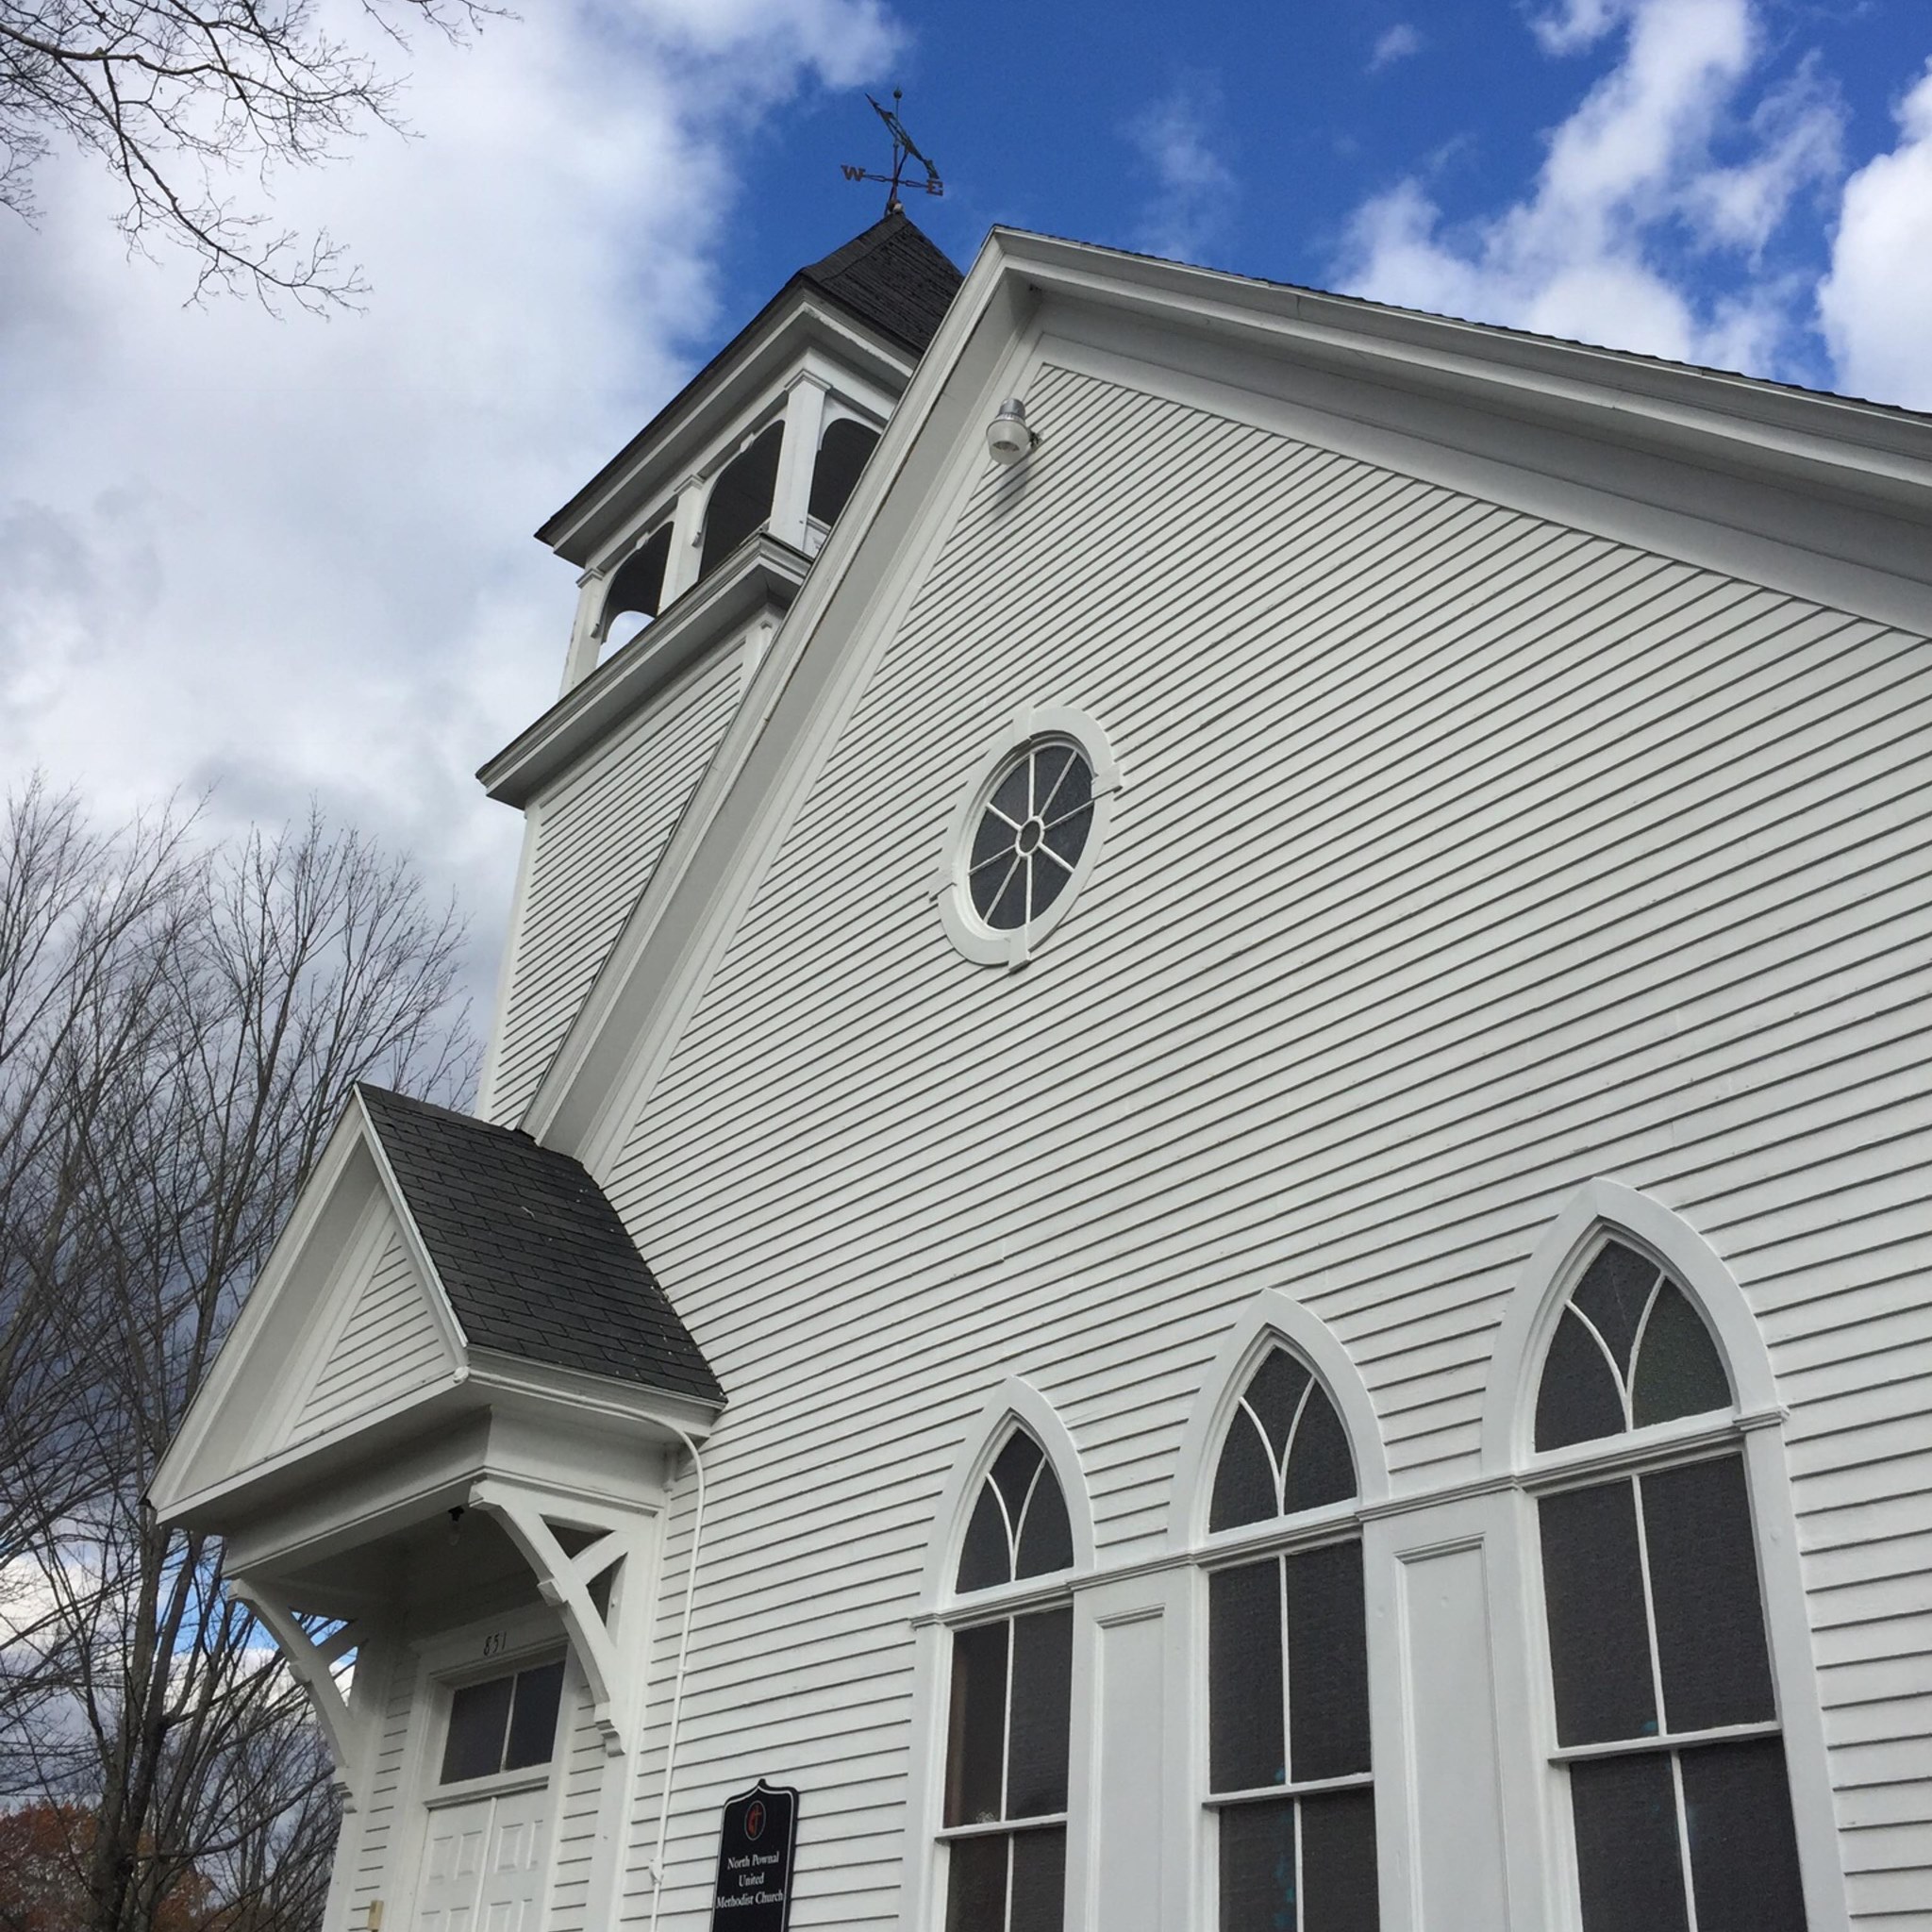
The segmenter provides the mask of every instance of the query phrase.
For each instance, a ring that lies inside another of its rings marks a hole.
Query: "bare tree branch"
[[[353,303],[366,285],[325,231],[306,237],[235,199],[227,185],[238,174],[252,173],[262,196],[270,195],[276,168],[315,166],[341,157],[345,142],[376,127],[404,130],[397,109],[398,83],[371,57],[323,26],[309,0],[0,0],[0,206],[32,221],[34,172],[62,140],[96,156],[124,192],[118,225],[134,251],[157,238],[185,248],[198,264],[195,295],[250,289],[272,308],[285,297],[311,309]],[[486,0],[361,0],[361,15],[392,54],[408,50],[409,29],[424,27],[457,42],[499,9]]]

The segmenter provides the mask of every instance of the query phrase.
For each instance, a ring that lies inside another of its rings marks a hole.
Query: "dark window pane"
[[[1063,1921],[1065,1884],[1065,1832],[1058,1828],[1019,1833],[1014,1836],[1010,1932],[1060,1932]]]
[[[1283,1722],[1282,1646],[1279,1559],[1214,1572],[1209,1577],[1210,1789],[1219,1792],[1250,1789],[1286,1782]]]
[[[1001,1816],[1007,1699],[1008,1624],[1002,1622],[960,1631],[955,1634],[944,1817],[947,1825],[996,1822]]]
[[[1370,1748],[1364,1592],[1360,1543],[1352,1541],[1287,1557],[1285,1565],[1289,1650],[1290,1779],[1300,1783],[1369,1771]]]
[[[1042,1453],[1030,1436],[1017,1429],[1002,1448],[991,1466],[991,1476],[1006,1499],[1008,1520],[1017,1525],[1032,1481],[1043,1459]]]
[[[1242,1398],[1259,1419],[1277,1461],[1284,1456],[1291,1429],[1311,1378],[1307,1370],[1287,1352],[1276,1347],[1266,1356],[1251,1379]]]
[[[1209,1511],[1209,1529],[1218,1530],[1274,1518],[1279,1509],[1275,1480],[1257,1425],[1244,1408],[1237,1407],[1218,1463]]]
[[[1727,1377],[1709,1333],[1696,1309],[1674,1285],[1666,1282],[1652,1309],[1640,1348],[1632,1394],[1633,1421],[1638,1426],[1729,1407],[1732,1398]]]
[[[991,801],[992,807],[1013,822],[1016,827],[1024,822],[1030,814],[1031,786],[1031,758],[1023,756],[995,790]]]
[[[504,1744],[513,1690],[514,1677],[506,1676],[457,1689],[452,1698],[441,1782],[449,1783],[494,1774],[501,1769]]]
[[[1008,890],[1016,879],[1024,880],[1024,869],[1017,854],[1009,858],[997,859],[970,874],[970,885],[974,908],[981,917],[991,924],[994,908],[1010,896]]]
[[[1040,1473],[1021,1530],[1015,1575],[1020,1577],[1045,1574],[1073,1567],[1074,1557],[1070,1523],[1062,1490],[1050,1465]]]
[[[948,1891],[945,1932],[1004,1932],[1009,1840],[1003,1835],[954,1840],[948,1850]]]
[[[1686,1821],[1699,1932],[1804,1932],[1806,1922],[1788,1780],[1781,1740],[1770,1738],[1742,1743],[1689,1750],[1680,1754]]]
[[[877,439],[879,433],[851,419],[841,419],[825,429],[815,461],[808,503],[808,516],[829,525],[844,506]]]
[[[1071,867],[1076,863],[1084,848],[1091,823],[1091,808],[1084,807],[1062,817],[1046,828],[1044,839],[1045,848]]]
[[[1540,1452],[1620,1433],[1626,1427],[1621,1391],[1600,1346],[1574,1311],[1566,1308],[1560,1317],[1545,1360],[1535,1416],[1535,1446]]]
[[[658,614],[672,533],[668,523],[654,533],[621,565],[611,580],[601,613],[602,629],[607,633],[614,618],[632,611],[651,618]]]
[[[1001,930],[1012,930],[1025,923],[1030,867],[1030,861],[1023,858],[1016,862],[1006,883],[984,915],[989,925]]]
[[[1019,1617],[1013,1621],[1011,1720],[1006,1816],[1035,1816],[1065,1810],[1067,1803],[1073,1613],[1069,1608]]]
[[[1091,770],[1083,757],[1074,751],[1070,757],[1061,775],[1041,804],[1040,810],[1050,824],[1061,823],[1089,807],[1092,798]]]
[[[1290,1448],[1284,1486],[1284,1513],[1292,1514],[1353,1497],[1357,1487],[1350,1445],[1339,1415],[1325,1391],[1318,1384],[1310,1388]]]
[[[561,1659],[523,1672],[517,1676],[504,1769],[513,1770],[548,1762],[554,1751],[564,1667]]]
[[[1061,744],[1049,744],[1039,747],[1034,758],[1034,775],[1030,805],[1032,815],[1043,817],[1049,801],[1056,795],[1070,763],[1075,755],[1072,747]]]
[[[1670,1729],[1681,1731],[1772,1718],[1774,1707],[1742,1459],[1734,1456],[1659,1471],[1643,1476],[1644,1522],[1666,1718]]]
[[[957,1587],[960,1592],[982,1589],[1011,1581],[1009,1531],[991,1481],[983,1484],[962,1544]]]
[[[1687,1918],[1670,1753],[1654,1753],[1578,1763],[1570,1766],[1583,1932],[1685,1932]]]
[[[783,433],[782,423],[774,423],[758,436],[755,441],[720,473],[708,498],[699,575],[705,576],[770,517]]]
[[[1632,1484],[1627,1478],[1542,1497],[1539,1510],[1558,1740],[1568,1745],[1656,1735],[1657,1714]]]
[[[1291,1799],[1225,1807],[1219,1813],[1220,1932],[1297,1932],[1295,1830],[1295,1805]]]
[[[1300,1801],[1303,1932],[1376,1932],[1379,1921],[1373,1793],[1365,1790]]]
[[[1591,1264],[1571,1301],[1591,1321],[1608,1346],[1621,1374],[1628,1381],[1634,1339],[1660,1271],[1655,1264],[1626,1246],[1613,1241],[1607,1244]]]
[[[969,870],[974,872],[1004,858],[1008,860],[1017,852],[1016,830],[991,811],[982,816],[969,861]]]
[[[1030,861],[1033,884],[1029,917],[1037,919],[1051,906],[1070,880],[1071,873],[1042,849]]]

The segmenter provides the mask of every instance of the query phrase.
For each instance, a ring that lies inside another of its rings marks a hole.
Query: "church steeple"
[[[582,682],[622,644],[721,570],[742,565],[754,537],[807,560],[815,554],[962,278],[952,261],[903,213],[895,210],[821,259],[803,267],[644,429],[538,531],[539,537],[584,571],[564,689]]]

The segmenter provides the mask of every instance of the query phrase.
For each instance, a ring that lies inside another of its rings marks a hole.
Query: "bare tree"
[[[5,1249],[41,1312],[19,1324],[22,1370],[50,1400],[18,1411],[8,1391],[0,1496],[21,1495],[7,1548],[19,1598],[0,1677],[0,1732],[15,1794],[88,1807],[82,1885],[92,1932],[153,1932],[186,1895],[207,1899],[208,1923],[249,1932],[301,1932],[318,1911],[334,1817],[325,1761],[300,1693],[242,1606],[225,1591],[219,1542],[161,1530],[143,1500],[147,1483],[357,1078],[459,1100],[475,1071],[458,983],[461,928],[450,910],[431,908],[408,867],[320,821],[210,852],[193,851],[166,821],[106,841],[90,832],[74,803],[34,792],[9,821],[20,858],[25,905],[66,904],[67,939],[42,944],[44,995],[18,1026],[20,1078],[47,1063],[39,1103],[46,1116],[5,1212]],[[80,961],[103,989],[87,1003],[62,982],[62,960]],[[79,941],[131,898],[139,902],[92,951]],[[36,1119],[22,1100],[0,1118]],[[8,976],[0,958],[0,1023]]]
[[[320,20],[311,0],[0,0],[0,205],[32,220],[34,172],[61,137],[101,159],[123,191],[120,227],[136,249],[157,237],[186,247],[198,263],[197,295],[211,288],[252,289],[271,305],[284,295],[310,308],[353,300],[364,285],[326,232],[302,236],[235,198],[228,186],[238,172],[252,171],[264,192],[276,167],[309,166],[339,157],[344,141],[375,125],[397,127],[397,82]],[[423,26],[455,40],[494,8],[478,0],[359,0],[365,22],[397,52],[409,26]]]

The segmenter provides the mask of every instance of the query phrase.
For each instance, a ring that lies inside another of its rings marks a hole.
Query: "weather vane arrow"
[[[935,163],[922,152],[903,125],[896,109],[903,97],[903,90],[893,89],[893,108],[888,108],[868,93],[868,101],[890,132],[893,145],[891,175],[874,173],[855,164],[841,164],[841,175],[850,182],[875,182],[889,187],[886,213],[903,212],[901,192],[908,160],[917,161],[925,171],[925,181],[917,185],[930,195],[943,195],[944,188]]]

